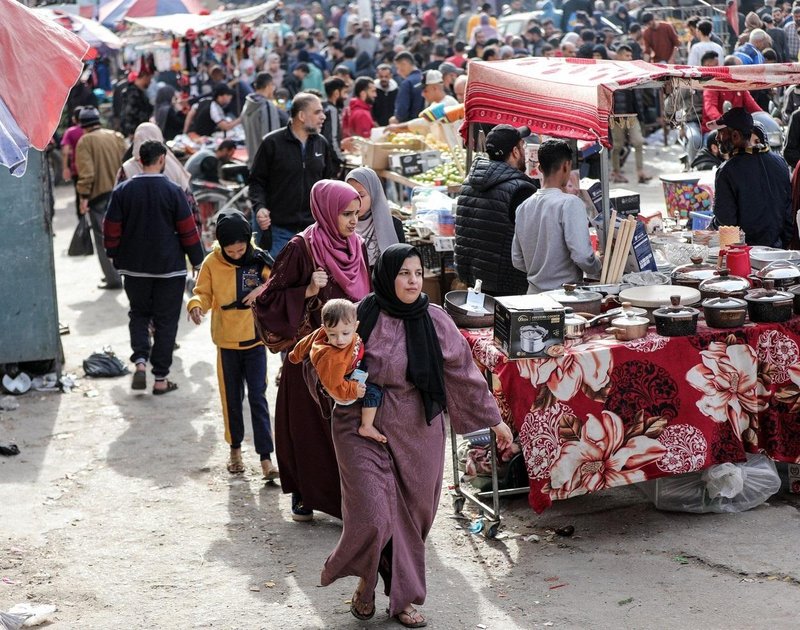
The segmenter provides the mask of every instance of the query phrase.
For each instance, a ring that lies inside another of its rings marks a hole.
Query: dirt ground
[[[318,588],[320,568],[340,535],[340,522],[320,514],[311,524],[291,522],[288,497],[260,480],[257,457],[246,442],[247,475],[234,478],[224,470],[226,452],[215,374],[215,353],[206,323],[198,328],[183,319],[172,373],[181,390],[163,398],[131,393],[128,377],[105,380],[80,379],[78,388],[70,394],[30,393],[19,398],[19,410],[0,413],[0,440],[15,440],[22,452],[16,457],[0,458],[0,611],[21,602],[54,603],[51,628],[112,629],[119,628],[342,629],[399,627],[382,612],[387,598],[378,594],[375,620],[358,622],[347,611],[356,579],[342,580],[327,588]],[[504,524],[499,539],[487,540],[466,530],[471,521],[454,518],[450,499],[444,495],[428,545],[428,602],[422,609],[432,628],[513,630],[543,627],[585,628],[797,628],[800,622],[799,498],[783,492],[758,509],[739,515],[691,515],[658,512],[635,488],[623,488],[561,502],[539,517],[530,510],[524,497],[503,500]],[[123,358],[129,354],[125,294],[96,289],[101,274],[95,258],[69,259],[65,253],[75,221],[69,189],[58,190],[55,248],[60,317],[72,332],[63,338],[67,372],[81,375],[80,362],[94,350],[110,344]],[[274,402],[277,359],[270,357],[269,399]],[[574,525],[573,537],[552,537],[552,528]],[[660,196],[658,183],[647,186],[650,197]],[[453,480],[445,469],[445,486]]]

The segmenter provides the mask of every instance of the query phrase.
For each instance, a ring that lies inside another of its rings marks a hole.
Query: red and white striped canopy
[[[467,123],[509,124],[516,126],[527,126],[538,133],[556,137],[599,141],[609,147],[609,119],[615,90],[647,86],[672,81],[686,87],[721,90],[751,90],[800,83],[800,63],[743,66],[699,67],[647,63],[642,61],[611,61],[588,59],[525,58],[493,62],[472,61],[469,65],[468,82],[465,104],[465,119]]]

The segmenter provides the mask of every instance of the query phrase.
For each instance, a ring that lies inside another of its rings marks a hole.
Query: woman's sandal
[[[351,599],[350,610],[351,614],[358,619],[363,621],[371,619],[375,613],[375,605],[374,596],[368,613],[363,613],[359,611],[358,607],[367,604],[359,600],[361,594],[357,588]]]
[[[410,628],[419,628],[427,626],[427,620],[416,609],[412,607],[410,612],[402,611],[393,617],[396,621],[405,627]],[[387,608],[387,614],[390,612]]]
[[[156,387],[153,387],[152,392],[153,395],[163,395],[174,391],[178,389],[178,385],[175,383],[170,381],[166,381],[166,387],[157,389]]]

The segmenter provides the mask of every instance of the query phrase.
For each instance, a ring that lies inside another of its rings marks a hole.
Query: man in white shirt
[[[708,20],[701,20],[697,26],[697,34],[699,41],[692,46],[689,52],[688,57],[687,64],[691,66],[700,66],[703,55],[709,51],[717,53],[719,59],[723,59],[725,55],[723,48],[718,44],[711,40],[712,22]]]
[[[567,143],[561,140],[548,140],[541,144],[538,151],[539,167],[543,175],[543,186],[517,208],[514,238],[512,244],[512,262],[514,267],[526,273],[528,281],[528,295],[558,288],[565,283],[581,283],[585,274],[598,278],[602,268],[600,259],[594,252],[591,245],[584,203],[578,196],[562,192],[570,179],[573,157],[572,151]]]
[[[422,88],[422,95],[428,107],[434,104],[442,103],[446,107],[460,105],[456,99],[445,92],[444,79],[440,70],[428,70],[423,73],[421,82],[414,87]]]

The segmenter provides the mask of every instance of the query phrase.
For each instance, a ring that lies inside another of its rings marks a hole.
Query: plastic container
[[[692,230],[708,230],[714,215],[698,212],[691,211],[689,214],[692,219]]]
[[[438,211],[438,234],[441,236],[449,237],[455,236],[455,218],[449,209],[442,209]]]

